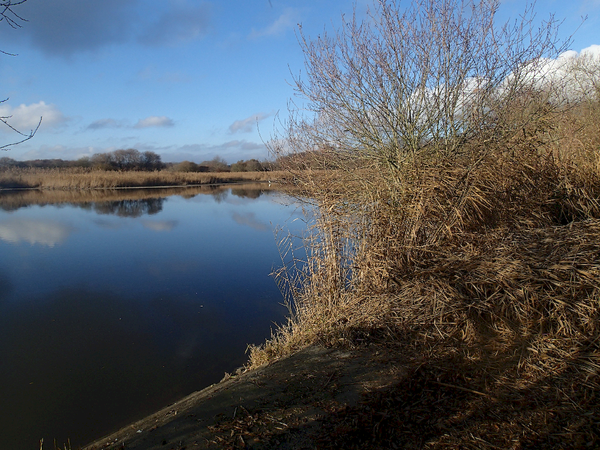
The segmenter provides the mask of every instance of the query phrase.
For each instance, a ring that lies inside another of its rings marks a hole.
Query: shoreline
[[[0,191],[33,189],[44,190],[73,190],[118,189],[158,188],[242,183],[277,182],[284,181],[290,174],[282,171],[256,172],[175,172],[164,171],[150,172],[131,171],[125,172],[58,170],[23,170],[0,171]]]
[[[64,189],[36,187],[10,187],[8,188],[0,187],[0,192],[38,191],[52,191],[56,190],[63,191],[80,191],[84,192],[91,191],[116,190],[156,189],[186,188],[207,187],[213,186],[236,185],[276,183],[280,183],[280,181],[260,180],[253,181],[251,180],[232,180],[230,181],[224,180],[219,182],[209,183],[188,184],[174,185],[151,185],[129,186],[103,187],[77,188]]]
[[[239,374],[225,377],[222,381],[190,395],[138,421],[132,423],[111,434],[84,446],[82,450],[116,450],[125,448],[139,450],[209,448],[302,448],[319,439],[321,420],[335,409],[357,406],[365,394],[384,389],[401,380],[407,373],[405,363],[399,358],[365,348],[347,350],[310,346],[292,355],[245,372],[238,368]]]

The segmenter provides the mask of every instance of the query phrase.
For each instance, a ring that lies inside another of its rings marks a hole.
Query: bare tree
[[[15,7],[24,3],[28,0],[0,0],[0,22],[4,22],[13,28],[20,28],[22,22],[27,21],[22,17],[14,10]],[[11,130],[21,136],[21,138],[15,142],[8,144],[0,145],[0,150],[6,150],[10,147],[24,142],[30,139],[35,135],[41,124],[42,118],[38,122],[37,126],[28,133],[21,132],[8,123],[11,116],[0,116],[0,121]],[[17,55],[0,50],[0,53],[10,56],[15,56]],[[5,102],[9,99],[0,100],[0,104]]]
[[[299,29],[299,41],[305,56],[305,76],[295,78],[295,89],[301,103],[291,103],[290,116],[282,136],[272,140],[270,147],[274,153],[320,151],[355,160],[385,165],[395,171],[417,155],[427,154],[431,157],[452,158],[459,154],[464,144],[475,139],[485,145],[519,129],[538,113],[535,106],[528,115],[507,115],[510,106],[523,101],[542,107],[550,78],[541,70],[545,60],[556,57],[568,44],[557,39],[558,24],[552,15],[540,25],[535,24],[534,4],[528,5],[516,21],[497,24],[495,20],[501,0],[413,0],[407,5],[396,0],[375,0],[364,21],[359,21],[355,12],[336,32],[309,39]]]

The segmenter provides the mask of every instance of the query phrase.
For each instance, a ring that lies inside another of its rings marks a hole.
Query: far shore
[[[159,188],[257,182],[281,181],[285,180],[289,173],[282,171],[239,172],[191,172],[157,171],[152,172],[132,171],[118,171],[58,169],[17,169],[15,170],[0,171],[0,190],[22,190],[27,189],[50,190],[79,190],[112,189]]]

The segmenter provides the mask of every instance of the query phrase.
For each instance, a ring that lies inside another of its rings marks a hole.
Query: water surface
[[[275,324],[282,321],[286,313],[278,288],[269,273],[281,263],[273,231],[280,224],[300,234],[303,225],[298,210],[273,191],[238,186],[234,188],[92,192],[84,198],[72,193],[0,193],[0,447],[14,450],[37,449],[41,438],[50,445],[55,438],[60,445],[70,438],[73,449],[221,379],[224,373],[244,364],[247,344],[263,342]]]

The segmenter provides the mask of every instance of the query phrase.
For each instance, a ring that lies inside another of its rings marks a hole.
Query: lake
[[[95,191],[86,193],[21,191],[0,193],[0,447],[15,450],[38,449],[42,437],[48,450],[55,439],[61,448],[69,438],[74,449],[215,382],[245,363],[247,344],[260,344],[270,335],[275,323],[283,322],[287,312],[271,272],[282,264],[274,231],[279,225],[300,236],[304,227],[301,210],[281,194],[263,185],[229,187]]]

